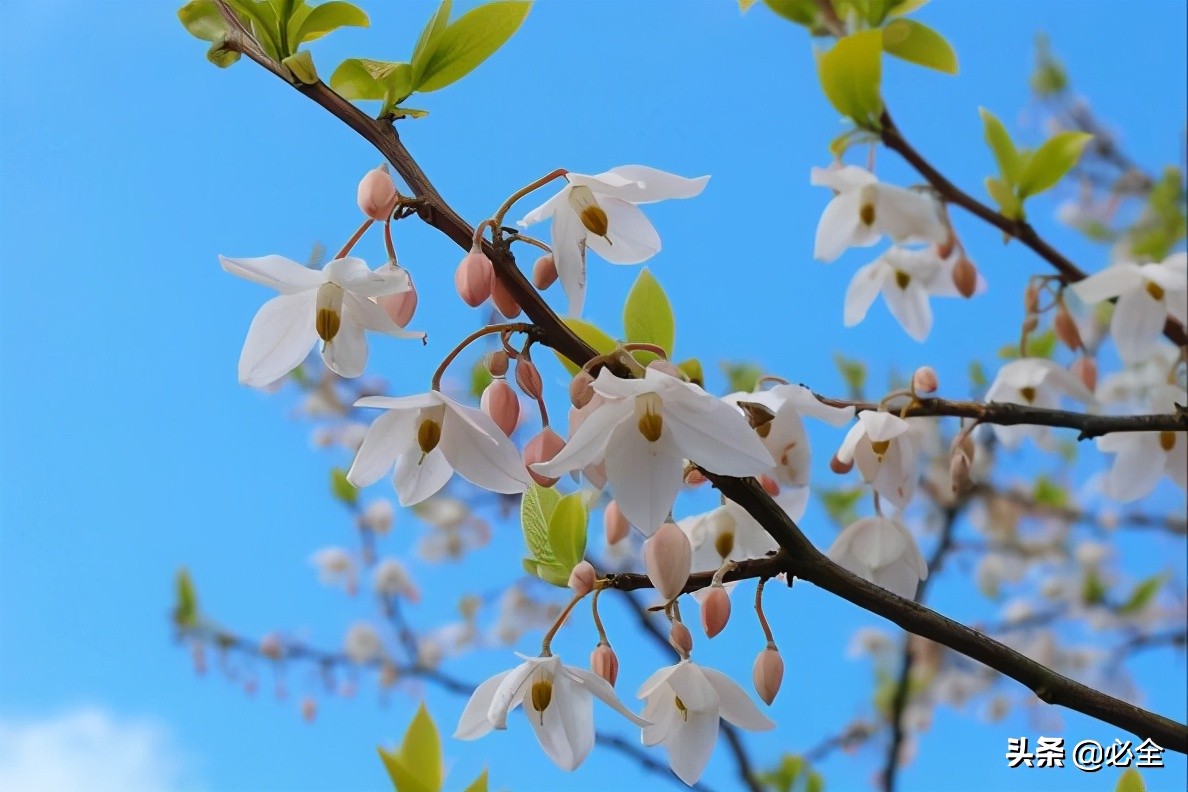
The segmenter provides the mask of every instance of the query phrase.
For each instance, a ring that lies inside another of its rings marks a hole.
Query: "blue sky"
[[[174,569],[189,565],[206,612],[248,635],[284,628],[334,647],[350,621],[371,614],[365,602],[319,586],[306,558],[319,546],[350,543],[350,520],[326,494],[326,469],[348,460],[311,450],[307,427],[292,419],[294,395],[265,396],[237,385],[234,366],[249,320],[266,294],[221,272],[216,256],[279,253],[301,260],[316,240],[335,248],[358,224],[354,185],[378,156],[336,120],[248,62],[219,72],[180,27],[169,2],[8,2],[0,4],[0,362],[0,730],[100,710],[116,735],[141,734],[144,722],[175,763],[164,785],[225,790],[382,788],[386,783],[373,746],[398,738],[416,705],[407,695],[380,706],[368,684],[354,700],[325,700],[316,724],[301,722],[294,701],[317,675],[291,673],[289,700],[275,703],[266,688],[252,698],[214,673],[195,678],[186,651],[171,642],[167,619]],[[445,196],[471,221],[485,217],[512,189],[558,166],[585,173],[635,161],[686,175],[714,175],[703,197],[651,207],[665,250],[650,263],[678,313],[677,357],[750,359],[823,392],[841,392],[833,352],[870,361],[874,380],[930,362],[945,383],[962,383],[971,354],[987,362],[1016,333],[1022,284],[1043,262],[961,214],[956,222],[992,289],[976,302],[937,301],[937,328],[924,347],[907,338],[881,306],[857,329],[841,328],[842,295],[862,251],[827,267],[811,260],[811,238],[828,194],[807,184],[809,167],[828,163],[827,142],[842,128],[818,91],[806,34],[758,8],[743,19],[729,0],[648,3],[542,0],[509,46],[466,81],[420,102],[432,115],[401,126],[401,135]],[[993,162],[982,144],[978,105],[993,109],[1025,141],[1041,134],[1027,125],[1033,33],[1044,30],[1099,115],[1121,130],[1126,150],[1151,171],[1182,156],[1185,102],[1185,5],[1171,1],[1114,3],[930,4],[918,17],[951,38],[962,64],[956,79],[888,62],[884,94],[905,134],[944,171],[976,195]],[[770,608],[789,672],[773,713],[781,730],[750,741],[760,764],[814,744],[869,707],[870,668],[842,657],[851,632],[880,620],[805,584]],[[969,772],[967,788],[1104,789],[1112,780],[1065,771],[1006,771],[1006,737],[1039,733],[1022,715],[989,727],[968,714],[942,710],[903,779],[906,789],[952,789],[954,767]],[[402,262],[416,276],[422,302],[415,325],[430,332],[430,346],[381,338],[373,343],[372,370],[388,378],[394,394],[420,392],[440,358],[477,320],[451,293],[458,251],[444,238],[408,223],[396,232]],[[574,776],[560,773],[540,754],[519,717],[510,731],[472,744],[446,742],[454,787],[489,765],[496,788],[554,791],[637,777],[637,766],[601,750]],[[432,2],[371,3],[372,29],[340,31],[313,49],[324,74],[343,57],[406,58]],[[425,626],[449,614],[459,592],[498,585],[518,573],[519,530],[498,524],[494,544],[465,567],[420,571],[427,599],[413,617]],[[1184,658],[1153,651],[1131,665],[1149,704],[1169,717],[1185,720]],[[612,331],[636,269],[592,262],[587,315]],[[1144,532],[1121,546],[1131,580],[1169,567],[1183,576],[1183,543]],[[1104,264],[1103,252],[1049,221],[1056,202],[1045,197],[1032,212],[1055,245],[1092,270]],[[735,624],[736,643],[699,646],[700,660],[746,676],[759,636]],[[955,615],[985,613],[964,573],[953,567],[933,585],[937,607]],[[822,765],[831,789],[865,788],[882,752],[869,750]],[[620,688],[627,694],[665,658],[646,646],[624,662]],[[493,651],[454,664],[457,675],[479,681],[517,661]],[[579,618],[557,641],[559,653],[581,663],[594,642],[588,622]],[[1114,727],[1062,712],[1068,740],[1123,737]],[[464,701],[430,689],[428,701],[444,730],[451,730]],[[733,766],[720,750],[705,778],[718,789],[733,788]],[[387,548],[403,555],[420,533],[413,520],[403,517]],[[814,504],[804,522],[809,536],[824,546],[834,531]],[[914,180],[893,154],[879,153],[879,174],[892,182]],[[1186,764],[1177,756],[1150,788],[1182,788]],[[813,436],[819,463],[840,436],[819,430]],[[368,238],[359,253],[380,260],[379,238]],[[599,723],[626,731],[602,711]]]

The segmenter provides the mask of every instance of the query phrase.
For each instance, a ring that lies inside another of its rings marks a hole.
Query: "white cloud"
[[[190,762],[165,725],[150,719],[121,718],[100,707],[80,707],[55,717],[22,719],[0,718],[0,788],[6,792],[47,792],[87,790],[91,792],[162,792],[192,785]]]

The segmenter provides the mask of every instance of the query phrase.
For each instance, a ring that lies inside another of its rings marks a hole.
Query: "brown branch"
[[[1026,492],[1008,489],[999,489],[990,484],[979,483],[973,485],[968,495],[982,498],[988,501],[1002,500],[1021,507],[1033,516],[1050,517],[1072,523],[1086,523],[1103,529],[1106,525],[1106,518],[1101,514],[1065,506],[1057,506],[1038,502]],[[1188,533],[1188,521],[1171,516],[1160,516],[1138,512],[1128,512],[1113,517],[1113,523],[1120,527],[1130,527],[1140,529],[1156,529],[1182,536]]]

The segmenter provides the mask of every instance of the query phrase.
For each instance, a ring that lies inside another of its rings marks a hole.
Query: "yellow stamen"
[[[1148,280],[1145,285],[1146,290],[1151,297],[1157,301],[1162,301],[1165,296],[1165,291],[1162,287],[1155,283]]]
[[[586,186],[578,185],[571,189],[569,195],[569,203],[578,215],[584,227],[591,233],[604,238],[608,233],[609,221],[606,211],[598,204],[593,192]]]
[[[889,449],[891,440],[882,440],[880,441],[872,441],[871,444],[873,451],[880,461]]]
[[[659,396],[654,393],[646,393],[636,397],[635,412],[637,418],[639,431],[649,442],[655,442],[660,439],[663,428],[663,421],[660,411],[661,401]]]
[[[734,532],[727,530],[719,533],[716,537],[714,543],[715,550],[724,561],[734,549],[735,539]]]
[[[1035,387],[1027,386],[1019,389],[1020,395],[1029,403],[1033,403],[1037,395],[1037,391]]]
[[[1174,432],[1170,431],[1161,431],[1159,439],[1161,448],[1166,452],[1170,452],[1175,448],[1176,442],[1176,437]]]
[[[755,426],[755,430],[759,437],[766,439],[770,435],[772,421],[770,420]]]
[[[325,342],[329,342],[336,336],[340,329],[344,294],[344,290],[335,283],[327,282],[319,287],[316,298],[315,326],[319,337]]]
[[[859,215],[863,224],[867,226],[872,226],[876,219],[876,200],[877,192],[874,185],[867,184],[862,187],[860,193],[860,202]]]
[[[688,710],[686,706],[679,696],[674,696],[675,705],[681,715],[685,721],[688,721]]]
[[[317,310],[315,324],[318,336],[325,342],[330,342],[337,334],[341,325],[341,320],[339,314],[328,308],[321,308]]]
[[[553,691],[553,685],[551,679],[543,678],[534,682],[531,687],[530,698],[531,704],[534,710],[540,714],[540,722],[543,726],[543,714],[551,702]]]
[[[427,454],[434,450],[440,442],[441,436],[441,426],[436,420],[430,419],[424,419],[419,425],[417,431],[417,442],[423,454]]]
[[[895,280],[898,287],[902,290],[906,290],[911,281],[911,276],[907,273],[901,270],[896,270],[895,275]]]

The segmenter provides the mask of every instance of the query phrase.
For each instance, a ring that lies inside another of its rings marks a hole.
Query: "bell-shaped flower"
[[[652,723],[643,729],[642,741],[645,746],[662,745],[666,748],[672,770],[685,784],[692,785],[699,780],[707,765],[718,736],[720,720],[725,720],[738,727],[752,731],[772,730],[776,724],[763,714],[739,685],[719,671],[701,666],[690,660],[684,660],[677,664],[659,669],[644,682],[636,695],[646,701],[643,717]]]
[[[930,332],[933,320],[929,297],[934,296],[960,297],[950,272],[952,267],[939,257],[933,247],[916,251],[893,246],[873,262],[859,269],[851,280],[845,296],[844,311],[844,323],[846,327],[855,326],[865,318],[877,295],[881,292],[889,310],[911,338],[923,342]]]
[[[278,380],[302,363],[316,342],[322,341],[322,356],[327,367],[342,377],[359,377],[365,370],[368,352],[364,331],[368,330],[398,337],[423,339],[425,334],[404,331],[372,299],[409,290],[412,283],[403,268],[382,267],[372,272],[361,259],[350,257],[331,260],[319,272],[277,254],[256,258],[220,258],[223,270],[276,290],[281,294],[263,304],[250,325],[239,362],[239,382],[254,387],[264,387]]]
[[[917,453],[910,435],[911,426],[907,421],[889,413],[880,411],[864,411],[858,414],[858,420],[845,437],[836,454],[837,459],[844,464],[855,463],[863,477],[877,492],[900,508],[905,507],[914,494],[919,474]]]
[[[454,738],[464,740],[478,739],[494,729],[505,729],[509,713],[521,704],[543,750],[552,761],[566,771],[573,771],[586,759],[594,744],[593,697],[597,697],[637,725],[645,728],[650,722],[635,715],[621,703],[610,684],[600,676],[584,669],[562,664],[558,657],[529,658],[512,670],[501,673],[485,681],[474,691],[461,716]]]
[[[322,585],[341,586],[349,593],[353,594],[356,586],[356,566],[354,558],[349,551],[339,547],[325,547],[315,552],[310,558],[310,563],[317,569],[319,581]]]
[[[533,465],[534,471],[553,477],[603,461],[613,496],[624,516],[648,537],[667,519],[682,483],[685,458],[719,475],[749,476],[767,473],[774,461],[741,414],[731,406],[689,383],[650,368],[643,379],[620,379],[603,368],[593,385],[595,392],[606,398],[580,425],[561,452],[550,461]]]
[[[1104,483],[1104,492],[1118,502],[1128,502],[1140,499],[1151,493],[1165,473],[1180,489],[1188,489],[1188,434],[1182,432],[1163,431],[1159,432],[1130,432],[1110,433],[1096,439],[1099,451],[1116,455]],[[1175,386],[1165,385],[1151,391],[1151,412],[1174,414],[1176,404],[1188,404],[1188,392]]]
[[[688,536],[693,549],[693,571],[714,571],[726,562],[763,558],[769,553],[778,549],[778,544],[748,512],[734,501],[726,500],[723,504],[707,513],[686,518],[677,523]]]
[[[363,665],[378,659],[384,654],[383,644],[379,635],[369,623],[359,622],[350,627],[344,640],[344,652],[353,663]]]
[[[927,578],[927,566],[912,535],[900,521],[880,516],[861,518],[841,532],[827,552],[829,558],[852,573],[907,599],[914,599],[919,582]]]
[[[420,592],[404,565],[395,558],[385,558],[376,565],[372,575],[372,584],[375,592],[384,596],[402,597],[414,603],[418,602],[420,598]]]
[[[1183,326],[1188,327],[1188,254],[1180,252],[1167,257],[1163,262],[1145,264],[1123,263],[1114,265],[1070,286],[1070,290],[1086,303],[1093,304],[1116,297],[1117,301],[1110,324],[1111,334],[1123,361],[1131,364],[1140,362],[1154,351],[1168,317],[1175,319]]]
[[[529,212],[518,224],[525,227],[552,217],[552,249],[555,268],[569,301],[569,314],[577,316],[582,313],[586,288],[586,249],[590,248],[611,264],[636,264],[645,261],[660,250],[661,242],[656,230],[637,205],[675,198],[689,198],[700,194],[708,181],[708,176],[689,179],[644,166],[626,165],[595,175],[568,173],[566,186],[542,205]]]
[[[915,242],[947,243],[951,233],[941,217],[936,201],[927,195],[878,182],[874,174],[855,165],[828,169],[812,168],[810,181],[812,185],[832,188],[836,194],[821,216],[816,233],[814,258],[831,263],[849,247],[866,247],[874,244],[885,234],[898,243]]]
[[[389,411],[374,421],[361,446],[347,475],[348,480],[358,488],[375,482],[395,466],[393,483],[402,506],[412,506],[439,492],[455,471],[476,485],[493,492],[511,494],[523,492],[530,481],[515,446],[489,416],[479,410],[463,406],[438,391],[401,398],[373,396],[358,400],[354,406],[383,408]]]
[[[1022,358],[1005,364],[999,371],[985,396],[985,402],[1005,402],[1052,409],[1059,408],[1062,395],[1089,405],[1095,404],[1095,398],[1078,377],[1051,360],[1040,358]],[[1029,425],[1004,426],[995,424],[993,429],[998,440],[1008,449],[1016,449],[1025,437],[1031,437],[1034,442],[1042,447],[1048,442],[1048,427]]]

